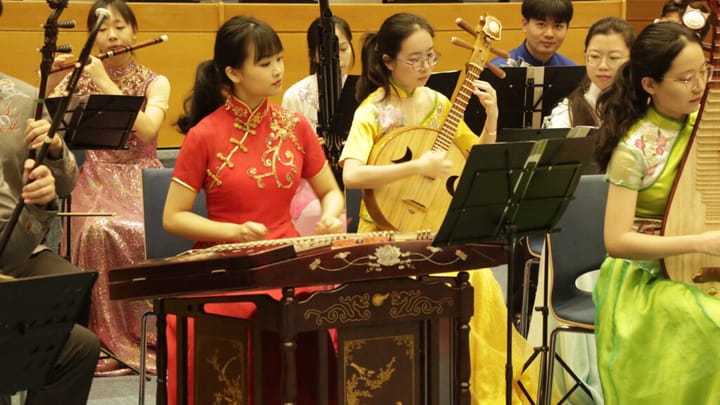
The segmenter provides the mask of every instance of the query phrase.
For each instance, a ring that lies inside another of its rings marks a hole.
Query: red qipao
[[[306,119],[302,116],[265,101],[254,110],[231,95],[225,104],[206,117],[188,132],[179,154],[172,180],[197,192],[205,190],[208,216],[210,220],[240,224],[249,221],[263,223],[269,231],[268,240],[300,236],[291,221],[290,205],[301,178],[309,178],[318,174],[327,163],[324,153],[315,132]],[[175,352],[176,342],[174,317],[168,317],[167,341],[168,345],[168,404],[176,404]],[[243,318],[251,317],[255,306],[239,303],[206,305],[208,312]],[[188,386],[189,403],[193,403],[194,386]],[[262,291],[279,299],[281,290]],[[192,350],[189,354],[189,375],[193,375]],[[314,398],[301,399],[299,403],[314,403]],[[190,333],[189,344],[192,348],[193,337]]]

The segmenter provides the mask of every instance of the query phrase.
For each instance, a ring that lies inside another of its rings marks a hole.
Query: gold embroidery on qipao
[[[285,189],[291,188],[298,173],[295,158],[295,149],[303,154],[303,149],[294,132],[295,127],[299,120],[296,115],[283,111],[273,110],[269,126],[271,131],[268,135],[266,142],[266,149],[261,156],[261,161],[262,169],[254,167],[247,170],[248,175],[256,180],[258,187],[262,189],[266,187],[265,178],[273,178],[278,188]],[[291,141],[295,148],[291,148],[287,147],[284,149],[286,139]],[[281,174],[280,167],[288,168],[284,176]]]
[[[216,157],[222,162],[216,168],[214,173],[208,168],[206,172],[212,183],[208,187],[209,190],[215,185],[222,186],[222,180],[220,180],[220,174],[222,170],[226,168],[232,169],[236,166],[232,161],[234,154],[239,150],[246,153],[248,152],[248,147],[244,143],[249,135],[255,135],[257,126],[261,123],[268,110],[268,104],[266,103],[254,111],[252,111],[243,103],[235,99],[241,105],[236,105],[233,101],[234,97],[227,97],[225,104],[226,110],[231,111],[234,117],[234,127],[243,133],[242,138],[230,137],[229,141],[232,146],[232,148],[226,156],[221,152],[216,153]]]

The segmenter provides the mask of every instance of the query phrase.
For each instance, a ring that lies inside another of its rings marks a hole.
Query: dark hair
[[[175,124],[182,133],[186,133],[203,118],[222,105],[231,91],[232,83],[225,73],[225,67],[241,68],[249,56],[254,52],[255,62],[282,52],[283,48],[279,37],[271,26],[252,17],[244,16],[235,16],[224,23],[217,32],[215,40],[213,59],[200,63],[197,68],[195,81],[193,89],[184,102],[184,113],[180,116]]]
[[[568,96],[571,121],[572,126],[586,125],[593,126],[597,126],[601,124],[597,120],[597,113],[587,101],[584,96],[591,84],[590,78],[586,75],[579,86]],[[589,29],[584,42],[586,52],[592,38],[597,35],[608,35],[617,34],[621,35],[628,50],[632,47],[635,37],[634,30],[630,23],[623,19],[615,17],[606,17],[594,23]]]
[[[555,23],[567,23],[569,24],[573,16],[573,6],[571,0],[524,0],[521,7],[522,16],[527,20],[533,19],[545,21],[547,18],[551,18]]]
[[[659,83],[667,72],[678,54],[690,43],[701,45],[700,40],[694,32],[683,25],[672,22],[659,22],[646,26],[638,36],[631,49],[630,60],[620,68],[611,86],[601,94],[598,100],[598,110],[601,116],[602,124],[596,139],[595,156],[600,169],[604,171],[607,167],[613,150],[632,125],[638,121],[647,111],[651,96],[643,89],[642,79],[648,77]]]
[[[391,72],[385,65],[383,58],[385,54],[394,60],[401,49],[402,42],[417,30],[425,30],[434,38],[434,31],[428,22],[421,17],[410,13],[397,13],[387,18],[383,23],[377,33],[367,34],[364,38],[361,54],[362,64],[362,73],[358,80],[356,91],[356,97],[358,101],[362,101],[377,88],[382,87],[385,91],[385,98],[390,96],[390,81]]]
[[[307,41],[309,60],[310,65],[309,70],[311,75],[317,73],[319,68],[318,61],[318,57],[321,45],[321,37],[322,31],[321,18],[317,17],[309,26],[307,32]],[[352,32],[348,22],[339,17],[333,15],[331,19],[336,29],[339,27],[347,39],[349,43],[352,55],[354,60],[355,51],[352,42]]]
[[[682,14],[685,8],[685,6],[681,0],[668,0],[663,6],[661,10],[661,17],[665,17],[669,14],[675,12]]]
[[[128,4],[123,0],[97,0],[90,8],[87,18],[87,28],[90,32],[98,20],[96,13],[97,8],[112,8],[132,27],[134,32],[138,30],[138,23],[134,13]]]

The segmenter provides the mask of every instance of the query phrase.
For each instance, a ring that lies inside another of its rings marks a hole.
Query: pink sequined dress
[[[72,193],[71,208],[73,212],[84,213],[111,212],[114,216],[89,216],[73,217],[71,225],[72,240],[71,255],[73,263],[81,269],[98,270],[100,274],[92,294],[90,329],[100,337],[102,345],[125,363],[138,367],[140,358],[140,323],[142,314],[152,309],[150,301],[110,301],[107,270],[140,261],[145,259],[143,204],[141,173],[143,168],[159,168],[163,167],[157,156],[157,141],[143,142],[133,132],[128,139],[126,150],[87,150],[77,185]],[[121,67],[105,67],[110,77],[126,95],[146,95],[148,87],[159,75],[134,62]],[[99,362],[95,375],[113,375],[124,374],[130,371],[111,359],[106,359]],[[88,76],[83,74],[78,85],[78,94],[100,93]],[[152,372],[156,366],[154,353],[155,330],[149,336],[151,344],[147,366]]]

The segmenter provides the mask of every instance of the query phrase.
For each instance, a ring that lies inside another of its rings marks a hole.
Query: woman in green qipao
[[[663,275],[660,259],[670,256],[689,253],[720,255],[720,232],[678,236],[660,236],[661,225],[671,189],[694,125],[696,114],[712,68],[707,65],[698,36],[678,23],[664,22],[648,26],[640,33],[631,50],[630,59],[616,76],[614,83],[598,100],[603,124],[599,132],[596,157],[610,184],[605,216],[604,238],[608,256],[601,268],[601,273],[594,292],[596,307],[596,332],[599,370],[606,405],[625,404],[720,404],[720,301],[687,284],[669,280]]]

